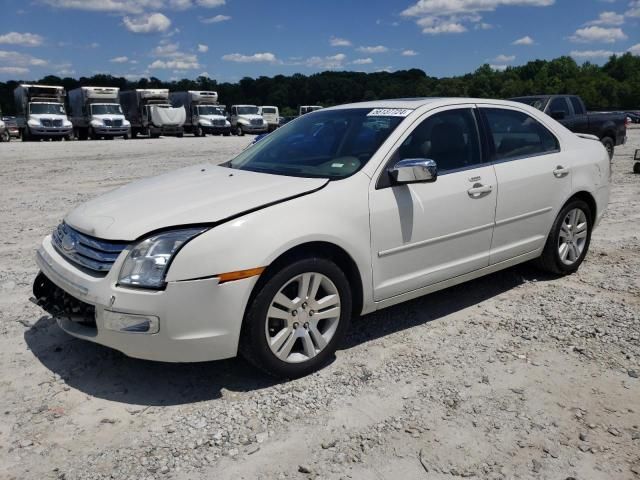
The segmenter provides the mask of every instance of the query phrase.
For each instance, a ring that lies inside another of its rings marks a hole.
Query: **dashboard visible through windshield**
[[[348,177],[362,168],[406,116],[394,116],[392,111],[367,108],[356,108],[352,109],[324,110],[303,116],[273,132],[225,165],[231,168],[281,175],[338,179]]]

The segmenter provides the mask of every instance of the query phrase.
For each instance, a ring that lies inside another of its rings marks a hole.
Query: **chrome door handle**
[[[480,183],[475,183],[472,188],[466,191],[470,197],[475,199],[483,197],[491,193],[492,191],[492,185],[484,185]]]
[[[553,171],[554,176],[557,178],[562,178],[568,175],[570,170],[560,165],[558,165]]]

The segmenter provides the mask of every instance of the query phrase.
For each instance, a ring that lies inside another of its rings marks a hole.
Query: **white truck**
[[[301,116],[307,113],[322,109],[324,107],[317,105],[306,105],[304,106],[300,106],[299,109],[299,116]]]
[[[120,102],[126,118],[131,123],[131,135],[133,139],[139,134],[148,135],[152,138],[157,138],[161,135],[183,137],[183,127],[186,117],[186,113],[184,107],[173,108],[169,102],[169,89],[137,89],[129,91],[120,92]]]
[[[17,122],[23,142],[35,139],[51,139],[56,140],[71,139],[73,127],[67,116],[64,104],[65,92],[62,86],[20,84],[14,91]]]
[[[241,136],[247,133],[254,133],[256,134],[268,132],[268,124],[260,114],[257,106],[253,105],[233,105],[231,108],[231,115],[230,120],[232,128],[235,134]]]
[[[68,97],[70,112],[70,119],[73,125],[75,137],[81,140],[102,138],[111,139],[118,136],[129,139],[131,123],[124,116],[119,101],[119,88],[107,87],[94,87],[86,86],[68,91]]]
[[[202,137],[208,134],[220,134],[225,136],[229,136],[231,131],[231,124],[227,119],[225,108],[218,103],[218,96],[217,92],[211,91],[182,91],[180,92],[172,92],[170,95],[171,104],[175,107],[184,107],[186,114],[186,119],[183,127],[185,133],[192,133],[197,137]]]
[[[268,131],[270,132],[278,128],[280,120],[278,107],[274,106],[258,106],[259,113],[264,119],[267,123],[268,127]]]
[[[4,122],[1,118],[1,111],[0,114],[0,142],[6,142],[10,141],[11,137],[9,131]]]

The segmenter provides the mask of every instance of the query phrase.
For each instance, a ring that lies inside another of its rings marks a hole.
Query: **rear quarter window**
[[[550,131],[534,118],[522,112],[513,110],[489,108],[482,108],[482,112],[486,119],[494,146],[494,160],[506,160],[555,152],[559,150],[559,143],[556,137]]]

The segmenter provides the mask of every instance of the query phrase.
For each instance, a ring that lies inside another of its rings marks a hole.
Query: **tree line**
[[[281,110],[281,115],[294,115],[299,105],[317,104],[327,106],[352,102],[390,98],[439,96],[456,97],[501,98],[537,94],[579,94],[589,109],[627,110],[640,108],[640,57],[627,53],[620,56],[613,56],[602,66],[587,62],[579,66],[571,57],[564,56],[551,60],[535,60],[521,66],[509,67],[500,72],[485,64],[472,73],[460,76],[440,78],[430,76],[420,69],[372,73],[341,71],[328,71],[311,75],[294,74],[290,76],[278,75],[273,77],[243,78],[237,83],[219,83],[213,79],[201,76],[194,80],[164,81],[154,77],[130,81],[125,78],[102,74],[78,78],[47,76],[35,83],[62,85],[68,90],[83,86],[118,87],[122,90],[141,88],[167,88],[171,91],[194,90],[213,90],[218,92],[221,103],[228,105],[236,104],[277,105]],[[0,82],[0,106],[4,115],[12,115],[15,111],[13,91],[20,81],[11,81]]]

